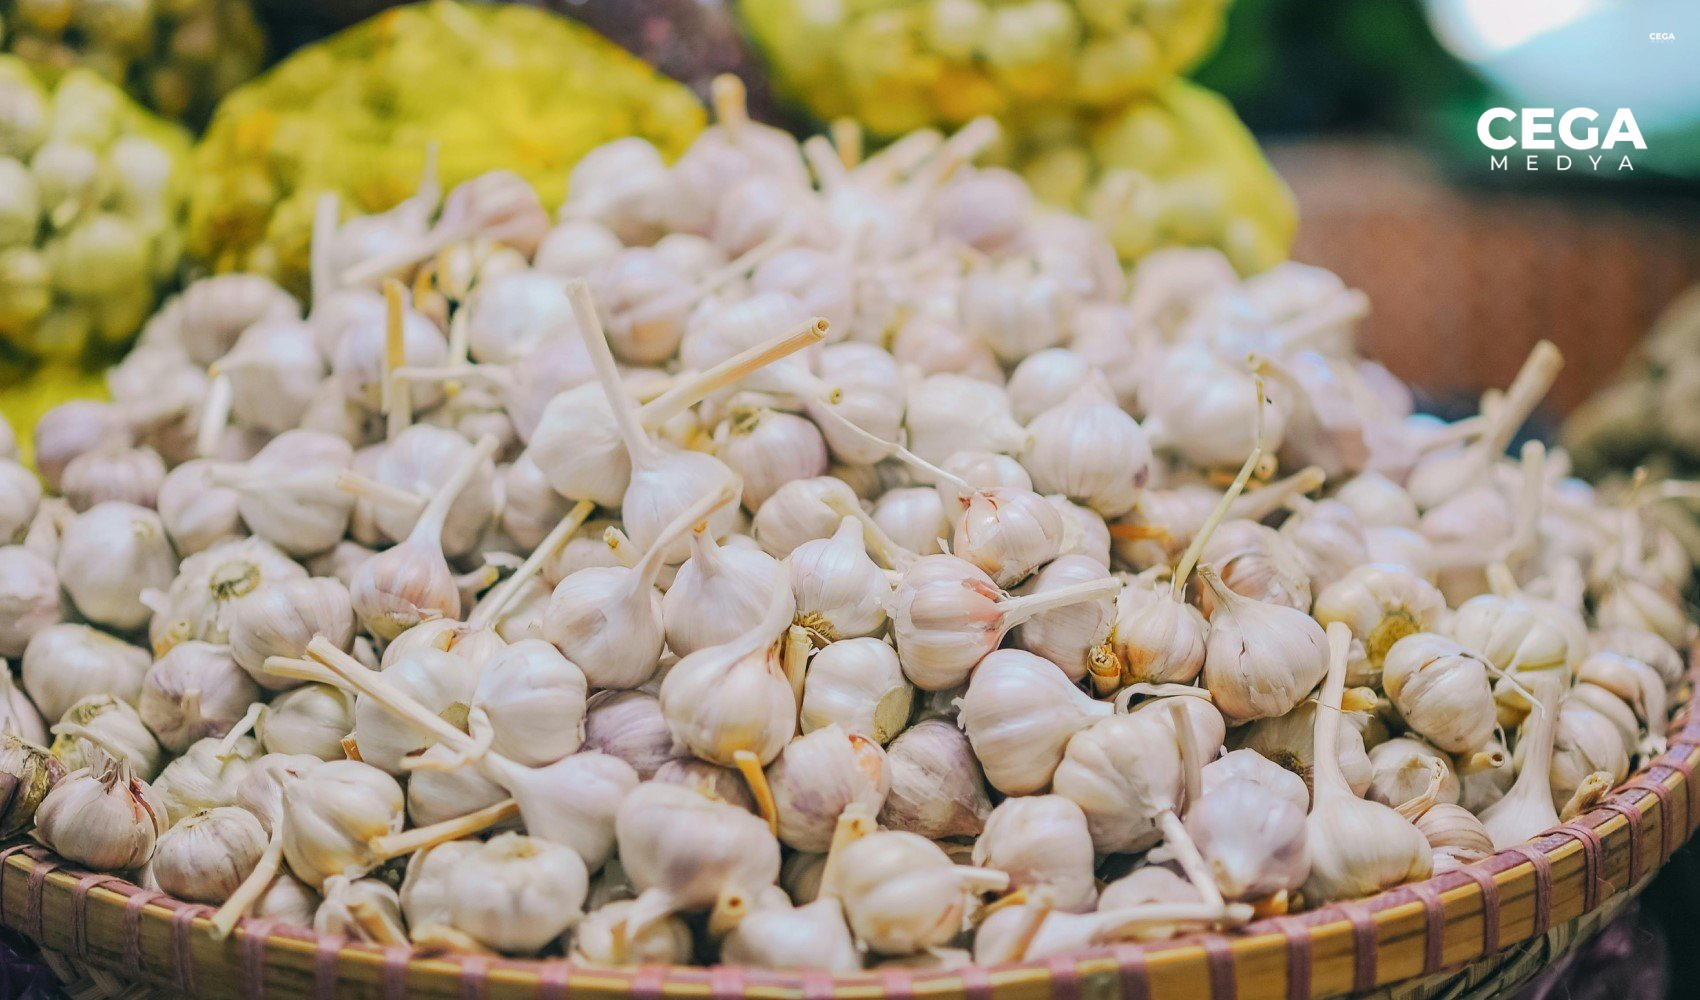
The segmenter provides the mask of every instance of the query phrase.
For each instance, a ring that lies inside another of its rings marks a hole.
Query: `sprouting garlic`
[[[656,697],[644,691],[628,690],[601,690],[592,695],[586,702],[584,750],[605,753],[623,761],[633,768],[642,780],[649,780],[663,764],[675,757],[673,736]]]
[[[350,760],[316,762],[309,771],[282,770],[277,777],[281,789],[282,851],[291,872],[311,886],[322,886],[331,875],[362,875],[376,863],[369,843],[378,837],[400,831],[404,822],[405,799],[401,787],[389,775],[370,765]]]
[[[629,915],[635,904],[633,900],[615,900],[587,913],[577,926],[570,958],[593,965],[610,966],[635,965],[678,965],[688,962],[692,954],[693,940],[690,928],[681,918],[669,915],[653,922],[638,932],[630,933],[627,924]]]
[[[76,608],[89,622],[128,632],[146,624],[151,613],[140,597],[147,589],[166,590],[177,572],[177,561],[162,523],[154,511],[117,501],[98,504],[77,517],[65,530],[59,549],[56,567],[60,582]]]
[[[141,691],[142,679],[151,661],[146,651],[86,625],[66,623],[51,625],[35,634],[23,654],[20,673],[22,686],[44,717],[58,720],[74,702],[93,694],[106,694],[133,705]]]
[[[649,681],[658,666],[665,638],[664,605],[654,586],[675,540],[682,540],[698,522],[736,502],[736,490],[724,489],[694,498],[655,538],[635,567],[585,568],[564,579],[554,590],[544,624],[545,635],[563,655],[581,668],[591,686],[602,688],[635,688]]]
[[[347,691],[325,684],[308,683],[278,695],[263,711],[256,722],[255,733],[266,753],[313,756],[327,761],[341,758],[344,753],[343,740],[353,732],[355,725],[355,700]]]
[[[1383,663],[1382,682],[1389,698],[1412,729],[1443,750],[1455,753],[1469,753],[1487,748],[1497,724],[1492,692],[1488,682],[1489,664],[1467,648],[1440,635],[1421,630],[1400,639],[1388,649]]]
[[[325,880],[322,902],[316,907],[310,924],[317,934],[348,938],[369,944],[396,945],[407,941],[398,893],[387,884],[374,878],[353,878],[337,875]]]
[[[954,556],[939,555],[920,558],[907,569],[892,597],[890,611],[892,632],[905,673],[922,690],[940,690],[960,685],[1011,629],[1039,613],[1115,594],[1121,583],[1111,577],[1024,597],[1008,597],[982,570]]]
[[[1446,610],[1445,597],[1428,582],[1405,568],[1367,563],[1352,568],[1324,587],[1316,596],[1312,612],[1317,621],[1325,626],[1334,621],[1345,623],[1362,642],[1370,674],[1379,674],[1391,647],[1412,633],[1436,631]]]
[[[903,731],[887,748],[886,765],[892,785],[877,819],[883,827],[913,833],[931,839],[979,835],[993,807],[986,789],[984,774],[967,737],[951,721],[928,718]]]
[[[151,784],[166,809],[168,821],[173,824],[198,811],[213,809],[237,803],[238,790],[261,754],[260,745],[252,737],[240,736],[235,739],[207,737],[197,741],[181,756],[167,764]]]
[[[780,864],[779,844],[763,821],[741,809],[714,801],[687,787],[650,782],[633,789],[622,804],[616,822],[620,858],[640,894],[626,917],[626,935],[635,939],[646,927],[670,914],[709,910],[727,893],[743,893],[751,896],[777,880]]]
[[[1329,660],[1316,720],[1313,780],[1313,801],[1306,829],[1312,868],[1303,888],[1306,899],[1317,903],[1362,897],[1394,885],[1427,878],[1432,870],[1432,855],[1426,839],[1413,825],[1389,807],[1358,798],[1342,775],[1337,756],[1326,749],[1335,745],[1341,725],[1341,709],[1351,634],[1345,625],[1335,622],[1328,630]]]
[[[1244,597],[1228,589],[1209,567],[1201,566],[1198,574],[1217,602],[1211,617],[1202,676],[1216,704],[1230,724],[1285,715],[1320,682],[1327,670],[1326,645],[1322,628],[1309,615],[1288,607]]]
[[[1377,745],[1368,751],[1373,774],[1365,798],[1387,805],[1397,807],[1424,794],[1436,773],[1441,777],[1433,795],[1437,802],[1456,803],[1462,791],[1451,760],[1431,745],[1415,738],[1396,738]]]
[[[1092,700],[1075,687],[1053,663],[1023,651],[1005,649],[988,654],[977,667],[961,700],[960,724],[968,737],[991,785],[1004,793],[1014,795],[1036,793],[1049,785],[1074,735],[1115,712],[1113,705]]]
[[[706,530],[692,531],[692,555],[680,567],[661,601],[667,647],[680,657],[709,646],[728,642],[754,625],[760,619],[779,580],[779,562],[760,550],[742,546],[723,546]]]
[[[806,734],[787,744],[766,771],[777,815],[777,835],[783,844],[797,851],[824,852],[830,847],[840,814],[853,805],[866,809],[870,816],[882,809],[891,784],[884,753],[875,741],[847,732],[833,724]]]
[[[33,823],[38,807],[47,794],[66,776],[66,769],[59,759],[39,745],[10,734],[0,734],[0,836],[10,838],[28,829]]]
[[[150,874],[161,889],[177,898],[205,904],[222,904],[253,871],[266,847],[268,835],[254,816],[246,810],[231,806],[221,806],[191,814],[176,822],[158,838],[150,864]]]
[[[161,747],[136,710],[126,703],[104,694],[92,694],[72,704],[54,727],[53,753],[71,770],[98,767],[101,747],[110,747],[123,757],[138,777],[145,781],[152,780],[163,764]]]
[[[107,754],[96,767],[79,769],[65,776],[46,794],[35,813],[35,838],[61,857],[99,871],[116,871],[140,868],[152,857],[158,838],[167,830],[166,810],[147,783],[135,777],[127,761]]]
[[[791,589],[795,600],[796,623],[806,629],[819,644],[871,636],[882,630],[886,622],[885,603],[891,590],[883,570],[866,554],[862,522],[854,517],[845,517],[831,537],[809,541],[797,546],[788,557]]]
[[[167,749],[178,753],[203,736],[223,736],[240,720],[251,704],[260,698],[259,688],[233,661],[229,647],[196,641],[178,643],[150,667],[145,675],[136,707],[143,721]]]
[[[991,869],[957,865],[938,846],[912,833],[883,831],[872,833],[843,847],[841,862],[822,889],[841,899],[850,926],[858,941],[876,954],[908,955],[952,940],[961,928],[971,898],[979,892],[1004,889],[1009,876]]]
[[[881,638],[859,638],[830,643],[812,657],[805,677],[799,719],[804,734],[829,725],[840,725],[846,732],[868,738],[883,746],[890,743],[907,725],[915,692],[903,674],[895,651]]]
[[[1073,801],[1060,794],[1008,798],[993,809],[973,847],[974,864],[1009,874],[1012,888],[1049,891],[1057,908],[1066,912],[1087,912],[1094,907],[1098,894],[1094,878],[1095,854],[1086,814]]]
[[[347,588],[334,578],[269,580],[231,603],[223,622],[234,661],[261,686],[275,691],[290,687],[298,682],[266,673],[263,662],[270,656],[300,658],[313,637],[322,635],[342,650],[352,648],[355,621],[352,600]]]

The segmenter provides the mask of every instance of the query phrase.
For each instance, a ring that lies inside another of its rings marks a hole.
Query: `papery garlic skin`
[[[1218,605],[1211,617],[1202,676],[1218,708],[1231,724],[1285,715],[1321,680],[1326,671],[1326,649],[1322,628],[1308,615],[1283,606],[1245,598],[1228,590],[1208,567],[1200,567],[1199,576],[1215,594]]]
[[[266,847],[268,836],[256,818],[245,810],[230,805],[188,815],[159,836],[150,864],[150,873],[161,889],[177,898],[205,904],[222,904],[253,871]]]
[[[266,584],[306,578],[304,570],[273,545],[262,538],[247,538],[222,543],[185,559],[161,602],[150,592],[142,596],[151,604],[159,604],[147,631],[156,656],[161,656],[175,644],[193,639],[222,645],[228,642],[229,606]]]
[[[1451,759],[1420,739],[1396,738],[1371,748],[1369,754],[1372,770],[1371,784],[1365,798],[1388,805],[1398,807],[1424,794],[1438,770],[1441,778],[1435,791],[1436,801],[1454,805],[1462,792]]]
[[[1078,805],[1060,794],[1008,798],[993,809],[973,847],[973,863],[1009,874],[1011,887],[1050,892],[1055,907],[1066,912],[1087,912],[1094,907],[1098,894],[1094,877],[1095,855],[1087,818]]]
[[[137,707],[143,721],[166,748],[178,753],[203,736],[224,736],[260,696],[259,687],[233,662],[229,647],[194,641],[179,643],[151,666],[144,677]]]
[[[312,916],[311,927],[319,935],[341,937],[369,944],[382,944],[385,938],[375,937],[371,924],[376,923],[381,930],[376,931],[392,940],[406,940],[406,930],[403,924],[398,893],[386,883],[373,878],[352,878],[345,876],[333,876],[325,881],[322,901]],[[362,914],[370,924],[356,917],[356,907],[366,912]]]
[[[478,674],[477,667],[461,657],[432,648],[413,649],[383,671],[385,681],[422,705],[431,713],[464,721],[472,701]],[[425,748],[436,741],[434,734],[397,714],[375,699],[361,694],[355,701],[353,735],[359,747],[362,760],[392,775],[402,775],[402,759],[411,752]]]
[[[327,761],[339,759],[344,755],[342,740],[354,730],[355,722],[353,694],[328,685],[308,683],[278,695],[263,711],[255,726],[255,733],[266,753],[301,754],[314,756]]]
[[[35,814],[35,838],[61,857],[99,871],[115,871],[139,868],[151,859],[158,839],[167,830],[166,809],[146,783],[134,777],[127,764],[108,757],[95,769],[82,768],[65,776],[43,799]]]
[[[58,726],[51,748],[55,756],[64,761],[68,769],[98,768],[108,748],[119,751],[136,775],[146,782],[158,774],[163,763],[163,752],[154,735],[134,708],[105,694],[94,694],[80,699],[67,709]],[[86,728],[106,745],[101,746],[79,734],[63,730],[65,722]]]
[[[1267,786],[1244,778],[1231,778],[1215,784],[1188,809],[1184,823],[1224,897],[1233,900],[1251,900],[1301,888],[1310,874],[1305,809]]]
[[[952,552],[983,570],[1001,587],[1013,586],[1028,577],[1034,570],[1060,555],[1065,535],[1062,517],[1055,507],[1036,493],[1018,488],[1000,487],[974,493],[963,500],[957,519]]]
[[[586,704],[584,750],[606,753],[626,762],[644,780],[649,780],[662,765],[676,756],[673,737],[657,698],[643,691],[601,690],[590,696]]]
[[[133,705],[141,691],[143,677],[151,661],[147,651],[86,625],[66,623],[51,625],[35,634],[24,651],[20,671],[22,685],[44,717],[57,720],[78,700],[91,694],[106,694]]]
[[[755,891],[776,881],[780,864],[779,844],[761,820],[738,808],[713,801],[688,788],[651,782],[639,786],[623,802],[616,823],[620,859],[640,894],[636,927],[667,913],[704,910],[712,906],[724,888]]]
[[[1308,612],[1314,599],[1311,582],[1292,544],[1278,532],[1259,523],[1242,519],[1226,521],[1211,535],[1200,556],[1201,562],[1210,565],[1227,589],[1250,599]],[[1214,590],[1206,588],[1200,590],[1200,606],[1207,618],[1213,615],[1216,602]]]
[[[1071,738],[1096,720],[1113,713],[1113,706],[1092,700],[1072,685],[1056,665],[1022,650],[999,650],[985,657],[976,670],[961,703],[960,724],[970,740],[992,786],[1010,795],[1030,794],[1043,790],[1051,781]]]
[[[721,960],[741,966],[781,970],[816,970],[841,976],[855,974],[862,969],[862,957],[853,940],[840,904],[836,899],[825,898],[796,908],[759,909],[743,918],[721,944]]]
[[[1204,795],[1209,795],[1217,786],[1232,781],[1245,781],[1262,786],[1279,798],[1291,803],[1300,810],[1301,816],[1308,811],[1310,800],[1309,787],[1303,778],[1252,749],[1242,748],[1230,751],[1219,758],[1204,765],[1201,771],[1201,787]]]
[[[1487,748],[1497,724],[1487,662],[1463,646],[1443,636],[1419,631],[1399,640],[1388,651],[1383,664],[1382,682],[1386,693],[1411,728],[1442,749],[1456,754]]]
[[[224,739],[208,737],[192,744],[184,754],[166,765],[151,783],[153,789],[165,806],[168,821],[174,825],[195,812],[238,804],[238,790],[261,755],[261,748],[254,738],[242,737],[226,748]]]
[[[1346,624],[1362,642],[1371,669],[1380,669],[1389,652],[1400,640],[1415,633],[1436,631],[1447,610],[1444,596],[1429,583],[1405,569],[1375,564],[1357,566],[1323,588],[1315,597],[1313,615],[1322,626],[1337,620]]]
[[[892,781],[885,767],[885,753],[871,739],[846,732],[834,724],[811,732],[787,744],[766,771],[778,815],[778,835],[782,843],[795,850],[820,853],[829,849],[840,814],[854,804],[875,815],[883,806]]]
[[[831,725],[841,726],[846,732],[869,738],[882,746],[889,744],[907,726],[915,691],[904,676],[895,651],[881,638],[859,638],[830,643],[814,655],[806,672],[799,718],[803,734]]]
[[[1042,493],[1057,493],[1079,502],[1110,519],[1131,512],[1149,478],[1152,461],[1151,449],[1138,422],[1113,403],[1092,393],[1079,393],[1039,414],[1028,424],[1029,444],[1021,454],[1021,462],[1033,476],[1035,488]]]
[[[892,785],[877,819],[883,827],[916,834],[931,839],[979,835],[993,807],[988,794],[984,775],[968,739],[951,721],[930,718],[919,722],[902,732],[887,748],[886,765]]]
[[[939,847],[915,834],[881,830],[845,847],[836,881],[822,890],[831,892],[842,901],[852,931],[863,945],[878,954],[905,955],[948,942],[959,932],[969,901],[972,884]]]
[[[616,819],[626,799],[640,783],[636,770],[619,758],[599,752],[581,751],[539,768],[527,768],[492,754],[479,763],[484,775],[507,789],[516,801],[526,830],[531,836],[570,847],[592,872],[599,870],[615,855]]]
[[[399,784],[381,770],[354,760],[322,762],[303,775],[284,771],[280,781],[283,824],[282,847],[290,871],[311,886],[321,886],[330,875],[363,875],[374,863],[369,842],[380,836],[400,832],[404,823],[405,797]]]
[[[91,622],[127,632],[145,624],[152,612],[141,600],[142,591],[152,589],[163,591],[169,587],[177,570],[177,561],[157,513],[128,503],[111,501],[96,505],[76,518],[65,531],[59,550],[56,567],[60,582],[78,611]]]
[[[578,750],[583,741],[587,682],[582,671],[549,643],[538,640],[523,640],[500,649],[482,665],[471,702],[484,712],[492,731],[492,750],[530,767],[552,763]]]
[[[754,626],[760,619],[779,583],[780,566],[773,557],[757,549],[721,545],[707,531],[692,531],[692,556],[682,564],[661,601],[667,647],[680,657],[706,647],[728,642]]]
[[[513,833],[503,833],[461,858],[449,874],[446,892],[449,925],[500,951],[521,954],[535,953],[579,921],[589,882],[584,862],[569,848]]]
[[[225,627],[234,660],[259,685],[274,691],[294,686],[298,682],[281,678],[264,671],[264,661],[269,656],[300,658],[305,654],[306,646],[315,636],[323,636],[339,649],[348,650],[353,643],[355,622],[351,596],[340,581],[322,578],[271,580],[230,604]]]
[[[1318,710],[1315,702],[1305,702],[1286,715],[1258,720],[1233,732],[1231,742],[1237,749],[1248,749],[1301,777],[1309,787],[1316,765],[1314,731]],[[1362,732],[1349,719],[1337,730],[1335,760],[1344,779],[1355,795],[1367,793],[1373,774]]]
[[[885,603],[890,590],[883,571],[865,552],[862,522],[853,517],[845,517],[830,538],[805,542],[793,550],[789,557],[791,586],[796,608],[796,622],[825,642],[872,636],[883,628],[886,621]]]

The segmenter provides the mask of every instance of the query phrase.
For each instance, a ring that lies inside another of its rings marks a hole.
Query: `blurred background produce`
[[[261,70],[267,42],[248,0],[0,0],[0,24],[7,49],[54,77],[76,67],[88,68],[125,87],[133,96],[166,117],[202,125],[220,97]]]
[[[0,339],[0,371],[15,377],[42,361],[61,364],[110,361],[152,311],[162,289],[175,282],[181,249],[180,225],[186,186],[187,133],[138,107],[115,86],[87,69],[71,69],[51,82],[18,58],[0,55]]]
[[[705,114],[691,93],[581,25],[524,7],[438,2],[392,9],[337,35],[297,51],[262,77],[236,91],[222,103],[197,151],[187,241],[190,254],[212,270],[247,269],[270,275],[295,292],[305,290],[307,238],[315,203],[324,191],[339,193],[349,208],[369,213],[396,205],[419,185],[428,146],[438,146],[440,180],[446,187],[493,168],[512,169],[534,185],[551,208],[562,201],[568,170],[584,151],[617,137],[639,134],[672,156],[702,128]]]

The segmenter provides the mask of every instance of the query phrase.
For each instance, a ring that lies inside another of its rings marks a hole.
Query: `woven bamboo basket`
[[[1669,747],[1590,812],[1534,840],[1457,871],[1367,899],[1254,923],[1238,932],[1116,946],[1046,961],[946,971],[883,970],[848,978],[729,968],[591,968],[562,961],[519,961],[480,956],[416,956],[405,947],[379,948],[250,919],[222,943],[209,934],[210,907],[177,902],[108,874],[80,871],[28,842],[0,848],[0,922],[38,943],[80,996],[147,995],[217,998],[317,997],[441,1000],[1017,1000],[1294,1000],[1350,994],[1410,998],[1495,996],[1528,979],[1564,950],[1590,936],[1638,893],[1700,823],[1694,773],[1700,761],[1700,721],[1690,700],[1671,725]],[[1700,655],[1690,655],[1689,697]]]

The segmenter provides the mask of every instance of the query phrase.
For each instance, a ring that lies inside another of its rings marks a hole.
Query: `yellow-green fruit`
[[[1011,122],[1011,162],[1028,180],[1039,198],[1085,212],[1105,226],[1119,252],[1130,260],[1161,246],[1213,246],[1222,250],[1242,273],[1254,273],[1285,259],[1297,225],[1293,198],[1225,99],[1187,81],[1168,82],[1147,97],[1106,112],[1079,115],[1070,125],[1059,125],[1055,119]]]
[[[447,187],[496,168],[511,169],[530,181],[550,208],[562,201],[569,169],[586,151],[621,136],[643,135],[669,157],[681,152],[704,126],[704,111],[690,92],[581,25],[544,12],[512,5],[473,6],[441,1],[393,9],[293,55],[260,78],[236,90],[220,106],[196,153],[196,179],[191,201],[188,251],[215,270],[258,270],[299,292],[305,291],[308,240],[315,203],[325,191],[340,194],[346,211],[373,212],[391,207],[415,191],[430,144],[438,144],[440,176]]]
[[[249,0],[0,0],[0,21],[5,27],[6,48],[52,78],[72,68],[88,69],[128,90],[162,115],[196,124],[204,122],[219,97],[258,72],[264,60],[265,39]]]
[[[819,118],[855,117],[876,136],[889,138],[923,126],[955,127],[983,114],[1023,116],[1043,107],[1064,113],[1109,109],[1150,91],[1201,62],[1221,36],[1227,0],[742,0],[738,7],[747,30],[766,57],[780,95]]]
[[[161,288],[175,280],[180,254],[189,140],[180,127],[162,121],[129,100],[114,85],[84,69],[70,70],[51,89],[31,68],[11,56],[0,56],[0,229],[0,335],[12,355],[69,362],[97,362],[107,358],[112,347],[128,341],[155,306]]]

